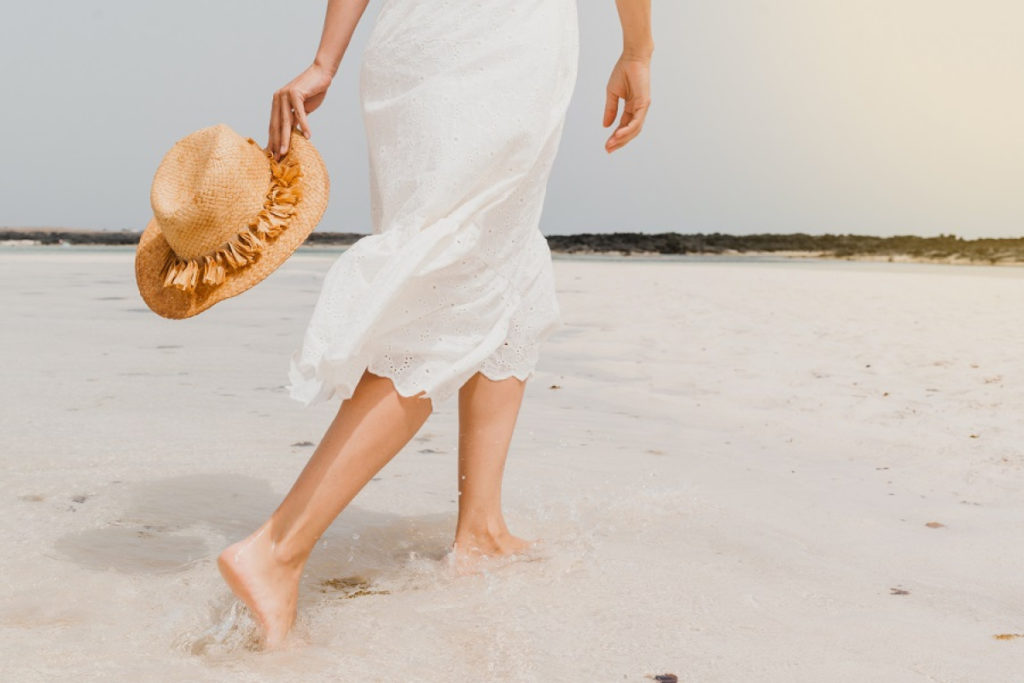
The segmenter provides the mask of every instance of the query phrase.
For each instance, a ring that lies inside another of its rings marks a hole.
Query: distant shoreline
[[[959,264],[1024,265],[1024,238],[989,238],[965,239],[952,235],[921,237],[909,235],[886,237],[829,234],[811,235],[805,233],[736,235],[718,233],[702,234],[617,232],[613,233],[584,233],[546,236],[551,252],[560,254],[641,256],[645,257],[675,255],[776,256],[790,258],[832,258],[870,261]],[[101,231],[66,229],[34,229],[0,228],[0,246],[28,245],[53,246],[81,245],[128,246],[137,244],[141,233],[137,231]],[[361,233],[313,232],[302,245],[307,248],[349,246],[368,234]]]

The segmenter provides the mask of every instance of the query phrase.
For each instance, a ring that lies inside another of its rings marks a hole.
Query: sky
[[[1016,0],[653,0],[652,106],[641,136],[610,156],[602,148],[610,129],[601,128],[606,80],[622,46],[614,0],[578,0],[581,42],[579,75],[541,219],[544,234],[618,231],[749,234],[753,233],[954,234],[965,237],[1024,237],[1024,3]],[[322,26],[325,1],[205,0],[142,3],[137,0],[39,0],[5,4],[5,39],[0,44],[4,94],[0,120],[7,153],[0,175],[0,226],[143,230],[150,217],[149,190],[156,167],[175,141],[200,128],[222,122],[265,145],[271,95],[313,61]],[[319,231],[370,232],[366,147],[357,94],[358,60],[381,0],[371,0],[323,105],[310,117],[314,141],[328,165],[333,191]]]

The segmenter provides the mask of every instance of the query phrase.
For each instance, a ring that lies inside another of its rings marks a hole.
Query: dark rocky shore
[[[952,234],[935,237],[902,236],[882,237],[846,234],[811,235],[806,233],[734,235],[719,233],[703,234],[617,232],[613,233],[585,233],[547,236],[550,250],[559,253],[667,254],[801,253],[842,258],[857,257],[873,257],[964,262],[1009,263],[1024,262],[1024,238],[993,238],[963,239]],[[95,231],[64,229],[22,229],[0,228],[0,244],[13,241],[53,245],[132,245],[138,243],[140,231]],[[348,246],[366,234],[315,231],[307,239],[303,245],[320,246]]]

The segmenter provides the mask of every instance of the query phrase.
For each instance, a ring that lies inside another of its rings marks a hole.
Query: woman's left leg
[[[458,466],[459,512],[453,548],[457,569],[461,572],[469,572],[481,556],[505,555],[525,550],[531,542],[512,535],[506,525],[501,508],[501,489],[505,462],[525,389],[525,382],[515,377],[494,381],[477,372],[461,387],[459,393],[459,419]]]

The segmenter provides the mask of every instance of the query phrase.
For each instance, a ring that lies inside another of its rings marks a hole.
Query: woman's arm
[[[336,73],[355,29],[367,5],[370,0],[329,0],[320,44],[313,63],[326,69],[333,77]]]
[[[623,112],[618,126],[605,143],[606,151],[610,153],[620,148],[639,134],[651,102],[649,80],[650,62],[654,48],[651,26],[651,13],[650,0],[616,0],[623,36],[623,51],[612,72],[607,87],[603,126],[608,127],[615,121],[620,98],[624,100]]]
[[[267,148],[279,160],[287,153],[292,126],[296,119],[307,140],[311,134],[307,116],[321,104],[336,73],[356,27],[367,5],[370,0],[328,0],[322,35],[313,63],[294,79],[274,93],[269,128],[269,140]]]

